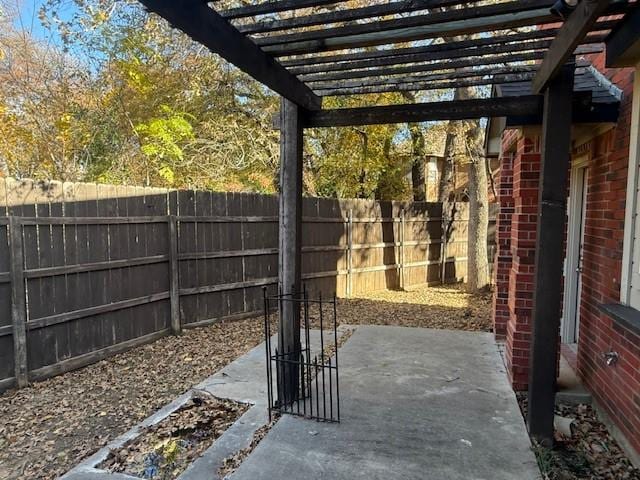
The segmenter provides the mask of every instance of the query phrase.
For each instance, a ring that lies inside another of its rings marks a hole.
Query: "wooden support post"
[[[405,289],[405,271],[404,267],[405,261],[405,212],[403,208],[400,213],[400,230],[399,234],[400,240],[400,267],[399,265],[400,273],[400,289],[403,290]]]
[[[13,338],[15,375],[17,386],[21,388],[28,385],[28,364],[27,349],[26,326],[26,297],[24,273],[23,241],[22,230],[22,223],[19,217],[10,216],[9,218],[11,285]]]
[[[282,295],[300,295],[302,290],[301,270],[302,186],[303,131],[300,107],[285,98],[281,100],[280,186],[279,227],[279,285]],[[283,301],[280,305],[279,328],[279,352],[292,360],[298,361],[298,353],[300,349],[300,306],[290,301]],[[290,362],[280,378],[284,380],[281,390],[284,402],[289,403],[297,399],[299,376],[294,364]]]
[[[353,211],[351,208],[348,213],[347,228],[347,289],[347,298],[351,298],[353,293],[353,227]]]
[[[174,215],[170,215],[168,221],[169,249],[170,281],[170,298],[171,320],[171,330],[174,335],[179,335],[182,330],[180,315],[179,282],[179,259],[178,240],[177,217]]]
[[[553,441],[557,362],[560,321],[564,251],[563,247],[565,227],[568,171],[570,164],[573,83],[575,63],[571,62],[563,67],[557,77],[552,79],[544,95],[544,109],[542,131],[542,148],[535,267],[535,281],[528,403],[528,424],[531,437],[549,447]]]

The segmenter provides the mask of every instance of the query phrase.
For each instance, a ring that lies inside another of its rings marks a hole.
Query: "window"
[[[630,154],[628,171],[624,243],[622,276],[621,283],[621,303],[640,310],[640,220],[638,216],[640,212],[640,77],[640,64],[636,68],[634,88],[634,93],[631,122]]]

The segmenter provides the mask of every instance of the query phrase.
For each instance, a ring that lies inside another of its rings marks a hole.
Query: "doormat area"
[[[229,400],[217,398],[204,392],[198,392],[184,405],[157,424],[147,428],[137,437],[116,450],[112,450],[98,468],[113,472],[122,473],[144,479],[159,480],[172,480],[176,478],[201,455],[235,422],[248,410],[249,405]]]

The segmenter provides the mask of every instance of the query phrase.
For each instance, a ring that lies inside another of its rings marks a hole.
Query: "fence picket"
[[[55,202],[31,192],[32,184],[20,184],[18,190],[0,191],[0,209],[9,218],[0,219],[0,233],[7,228],[6,266],[0,269],[0,286],[6,290],[6,308],[11,297],[11,321],[0,325],[0,341],[9,346],[7,369],[0,371],[0,389],[68,371],[169,333],[179,334],[182,329],[252,316],[261,313],[262,285],[274,289],[277,281],[277,202],[274,197],[240,194],[153,191],[128,187],[105,188],[94,185],[65,184],[61,190],[63,201]],[[394,288],[463,277],[466,259],[466,207],[458,205],[453,223],[437,204],[416,205],[362,200],[348,201],[309,198],[304,200],[303,279],[310,289],[349,297],[378,288]],[[30,198],[41,203],[22,204]],[[448,231],[449,241],[441,241]]]

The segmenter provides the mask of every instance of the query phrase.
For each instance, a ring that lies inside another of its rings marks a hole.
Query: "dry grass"
[[[179,337],[168,337],[81,369],[33,385],[26,389],[10,391],[0,396],[0,478],[8,480],[28,479],[54,479],[105,444],[262,341],[262,319],[251,319],[191,330]],[[461,286],[446,288],[436,287],[411,289],[406,292],[381,292],[339,302],[339,321],[346,324],[373,324],[488,331],[490,327],[490,295],[471,296],[465,293]]]

